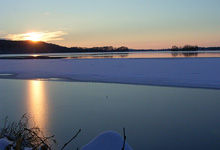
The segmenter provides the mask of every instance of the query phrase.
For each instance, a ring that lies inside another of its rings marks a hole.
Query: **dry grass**
[[[28,118],[25,113],[18,122],[10,122],[8,121],[8,117],[5,117],[1,126],[0,127],[0,138],[4,138],[5,137],[9,140],[14,141],[14,143],[9,145],[7,148],[9,149],[13,148],[16,150],[20,150],[26,148],[24,147],[28,147],[34,149],[51,149],[51,145],[50,147],[48,143],[52,143],[51,142],[56,144],[56,141],[53,139],[54,135],[49,137],[45,137],[40,128],[36,127],[37,126],[31,127],[30,128],[28,122]]]

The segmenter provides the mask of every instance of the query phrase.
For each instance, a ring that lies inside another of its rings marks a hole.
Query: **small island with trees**
[[[172,49],[170,50],[175,51],[195,51],[199,50],[199,48],[196,44],[195,46],[190,45],[186,45],[183,47],[172,46]]]

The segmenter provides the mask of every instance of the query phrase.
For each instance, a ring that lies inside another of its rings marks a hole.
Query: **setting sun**
[[[9,34],[5,37],[6,39],[15,40],[15,41],[18,40],[22,40],[26,41],[27,40],[35,42],[40,41],[46,42],[49,41],[53,41],[62,40],[64,39],[60,36],[67,35],[68,33],[61,31],[41,31],[39,32],[32,32],[16,34]]]
[[[42,34],[41,33],[33,32],[31,33],[27,33],[25,38],[26,40],[30,40],[35,42],[43,40],[42,39]]]

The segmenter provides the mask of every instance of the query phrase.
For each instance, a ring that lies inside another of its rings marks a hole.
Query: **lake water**
[[[7,58],[16,59],[84,59],[111,58],[174,58],[193,57],[220,57],[220,51],[213,51],[209,50],[211,51],[191,51],[183,52],[185,51],[180,52],[164,51],[153,51],[125,52],[103,52],[83,53],[52,53],[32,54],[6,54],[8,55],[2,54],[0,55],[0,59],[9,59]]]
[[[18,120],[26,112],[47,135],[55,134],[60,147],[72,137],[80,128],[82,131],[76,139],[66,149],[75,149],[84,145],[101,132],[109,130],[114,130],[122,135],[124,126],[126,129],[127,142],[136,150],[192,150],[216,150],[220,148],[220,94],[219,90],[188,88],[161,87],[157,86],[147,86],[116,84],[94,83],[72,82],[60,82],[29,80],[16,80],[0,79],[0,119],[8,115],[11,121]]]

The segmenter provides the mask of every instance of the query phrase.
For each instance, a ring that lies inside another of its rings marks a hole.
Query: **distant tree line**
[[[115,52],[113,51],[118,52],[126,52],[130,50],[126,47],[124,46],[118,47],[120,48],[115,48],[112,46],[105,46],[103,47],[97,47],[87,48],[75,47],[71,47],[70,49],[75,52]]]
[[[171,50],[174,51],[196,51],[200,48],[196,45],[194,46],[190,45],[186,45],[182,47],[172,46]]]
[[[201,47],[198,49],[203,50],[220,50],[220,47]]]
[[[124,52],[133,51],[124,46],[116,48],[112,46],[95,47],[89,48],[77,47],[73,47],[67,48],[69,47],[60,46],[55,44],[43,42],[23,41],[16,41],[6,40],[0,39],[0,54],[22,54],[41,53],[65,53],[84,52]],[[206,47],[208,48],[203,47],[199,47],[196,45],[194,46],[190,45],[186,45],[182,47],[173,46],[171,49],[162,49],[159,51],[188,51],[207,50],[220,50],[220,47]],[[149,51],[156,51],[154,50],[146,50]],[[134,51],[138,51],[138,50],[132,50]],[[143,51],[144,50],[140,50],[139,51]]]
[[[115,48],[111,46],[97,47],[90,48],[74,47],[69,48],[50,43],[43,42],[23,41],[16,41],[4,40],[0,40],[0,54],[18,54],[37,53],[65,53],[84,52],[113,52],[111,51],[120,52],[125,52],[130,50],[128,48],[123,46],[118,48]]]

